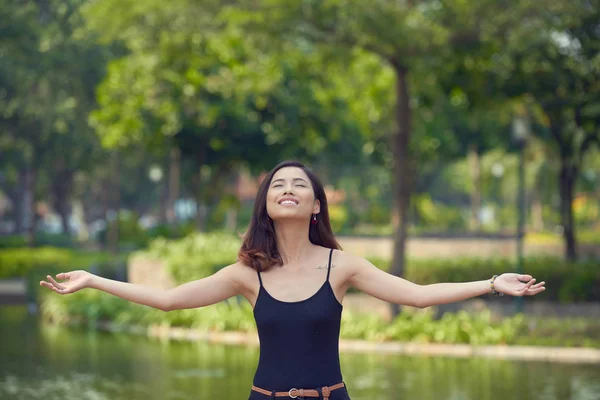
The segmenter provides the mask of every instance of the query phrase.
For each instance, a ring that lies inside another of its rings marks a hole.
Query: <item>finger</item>
[[[53,287],[52,289],[57,293],[62,295],[65,294],[65,289],[61,289],[57,287]]]
[[[531,295],[535,295],[544,291],[545,291],[546,288],[544,287],[540,287],[536,289],[530,289],[524,294],[531,296]]]
[[[530,280],[529,281],[529,282],[522,287],[522,288],[518,290],[524,292],[526,291],[535,283],[536,279],[534,278]]]
[[[520,275],[518,276],[518,280],[525,283],[525,282],[529,282],[529,281],[534,278],[530,275],[524,274],[526,275]]]
[[[53,285],[45,281],[40,281],[40,286],[45,287],[51,289],[55,288],[54,287]]]
[[[541,282],[536,284],[530,287],[530,291],[532,289],[536,289],[545,285],[545,282],[543,281]]]
[[[56,277],[61,280],[70,279],[70,273],[58,273]]]
[[[56,287],[62,289],[66,288],[65,287],[57,282],[51,277],[53,276],[48,275],[47,277],[50,282]]]

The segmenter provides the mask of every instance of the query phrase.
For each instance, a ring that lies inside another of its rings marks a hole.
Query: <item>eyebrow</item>
[[[293,181],[302,181],[306,183],[308,183],[305,179],[301,178],[294,178]],[[282,181],[286,181],[282,178],[280,178],[275,180],[270,184],[274,184],[275,182]]]

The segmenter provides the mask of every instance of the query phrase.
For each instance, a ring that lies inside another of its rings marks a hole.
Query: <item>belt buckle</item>
[[[289,397],[294,399],[298,397],[297,395],[292,395],[292,392],[295,391],[297,392],[299,390],[295,388],[291,388],[293,389],[290,389],[288,393]]]

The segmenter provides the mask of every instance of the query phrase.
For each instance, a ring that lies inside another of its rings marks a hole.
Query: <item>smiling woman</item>
[[[536,284],[533,276],[507,273],[483,280],[471,282],[418,285],[380,270],[364,259],[342,251],[331,230],[327,201],[323,187],[317,176],[300,162],[286,161],[276,166],[263,180],[256,198],[253,215],[238,256],[238,261],[207,277],[165,290],[109,280],[81,271],[57,274],[60,284],[50,276],[40,284],[60,294],[68,294],[84,288],[94,288],[131,301],[166,311],[207,306],[237,295],[243,295],[253,307],[260,341],[260,356],[249,399],[254,400],[278,398],[319,398],[325,400],[348,400],[349,396],[341,372],[338,348],[343,299],[349,288],[353,287],[386,302],[421,307],[454,302],[489,293],[515,296],[534,295],[544,290],[544,282]]]

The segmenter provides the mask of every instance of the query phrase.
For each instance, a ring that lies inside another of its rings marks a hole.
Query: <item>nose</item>
[[[284,190],[284,194],[293,194],[293,185],[291,183],[287,183],[285,186]]]

